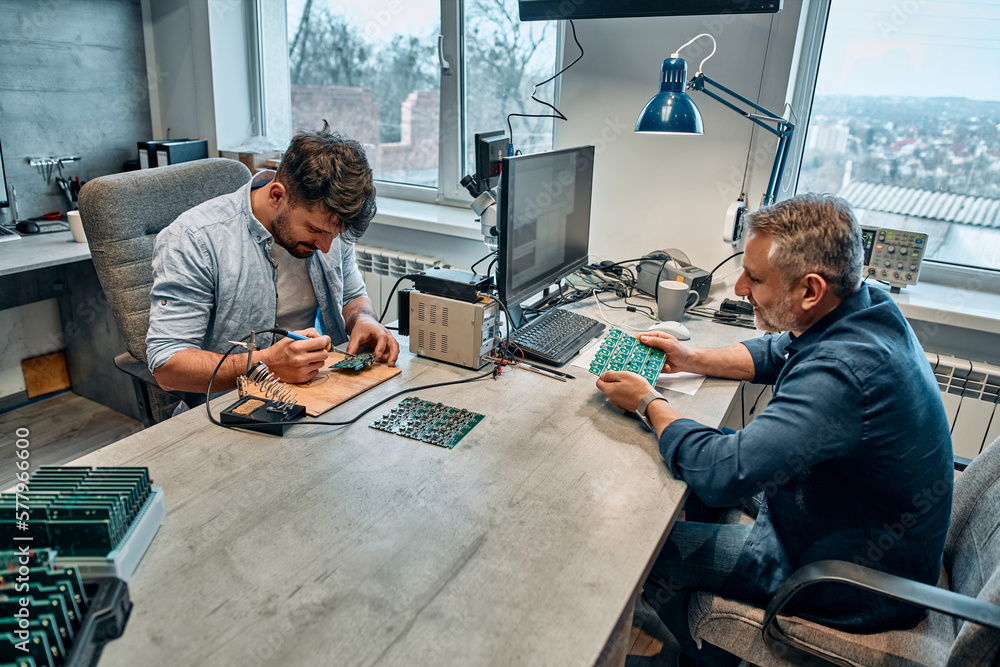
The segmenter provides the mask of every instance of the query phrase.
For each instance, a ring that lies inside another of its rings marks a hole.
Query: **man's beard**
[[[289,254],[297,258],[303,259],[311,256],[316,248],[294,241],[291,237],[291,232],[287,214],[287,209],[276,216],[272,223],[272,232],[276,242],[287,250]]]
[[[786,292],[779,303],[767,312],[763,311],[751,296],[747,299],[754,307],[755,323],[757,328],[764,331],[777,333],[787,331],[793,331],[797,326],[798,322],[795,318],[791,301],[791,295]]]

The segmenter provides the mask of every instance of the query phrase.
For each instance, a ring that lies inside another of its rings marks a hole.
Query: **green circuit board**
[[[361,370],[374,363],[375,353],[364,353],[353,356],[350,356],[328,367],[331,370]]]
[[[416,397],[408,397],[371,424],[370,428],[380,430],[451,449],[455,447],[485,416],[481,414],[420,399]]]
[[[655,386],[665,360],[665,353],[642,344],[634,337],[614,327],[610,328],[589,368],[592,373],[599,376],[606,370],[633,372],[645,378],[651,385]]]

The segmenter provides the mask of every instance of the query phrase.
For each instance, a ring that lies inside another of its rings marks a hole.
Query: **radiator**
[[[1000,395],[1000,367],[933,353],[925,353],[938,382],[951,430],[954,455],[970,459],[975,458],[983,448],[1000,436],[1000,410],[996,404]]]
[[[440,264],[442,260],[357,244],[355,250],[357,264],[365,281],[367,293],[380,315],[385,308],[393,286],[402,276],[422,271]],[[384,322],[388,323],[397,319],[397,296],[393,293]],[[408,287],[405,281],[400,284],[400,288]]]

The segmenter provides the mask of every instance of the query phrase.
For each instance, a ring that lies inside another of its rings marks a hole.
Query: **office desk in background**
[[[74,243],[70,231],[46,234],[25,235],[19,240],[0,243],[0,311],[53,298],[57,298],[62,330],[54,333],[45,346],[47,352],[66,348],[70,376],[74,392],[132,417],[139,418],[134,392],[127,376],[115,368],[112,359],[126,349],[92,263],[88,244]]]
[[[686,496],[686,485],[672,478],[658,453],[655,438],[635,419],[610,405],[586,370],[566,366],[575,379],[565,383],[511,367],[499,378],[409,394],[487,415],[452,451],[368,428],[368,424],[403,399],[396,398],[347,427],[296,425],[282,438],[211,426],[200,407],[77,460],[74,464],[149,466],[154,483],[165,488],[168,516],[129,585],[134,608],[123,637],[106,645],[100,665],[197,665],[430,665],[593,665],[649,567]],[[404,339],[400,375],[323,416],[339,422],[405,387],[473,377],[473,371],[409,355]],[[695,396],[670,393],[670,400],[683,414],[708,424],[721,424],[740,383],[709,378]],[[726,345],[756,333],[695,320],[690,323],[694,345]],[[234,399],[230,395],[215,402],[215,413]]]

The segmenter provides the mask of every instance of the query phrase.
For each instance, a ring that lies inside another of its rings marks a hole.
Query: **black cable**
[[[510,138],[510,145],[515,147],[510,119],[514,117],[537,118],[554,118],[565,121],[569,119],[553,105],[538,98],[535,94],[537,88],[550,82],[561,75],[578,62],[584,55],[584,50],[577,37],[574,21],[569,21],[575,43],[580,50],[580,54],[574,60],[552,76],[541,83],[535,84],[531,95],[531,99],[553,110],[556,114],[526,114],[512,113],[507,116],[508,133]]]
[[[311,425],[344,426],[353,424],[366,414],[377,407],[393,399],[406,393],[445,386],[461,384],[481,380],[494,375],[493,371],[471,378],[461,380],[436,383],[408,388],[395,393],[372,405],[350,420],[341,422],[326,422],[314,421],[306,422],[296,421],[274,422],[259,425],[251,424],[230,425],[221,423],[212,414],[210,406],[211,388],[217,374],[225,361],[238,346],[233,344],[223,356],[213,372],[206,390],[206,411],[211,422],[219,426],[229,429],[235,428],[252,430],[258,428],[291,425],[303,423]],[[280,333],[281,330],[270,329],[254,333]],[[240,341],[246,340],[251,335],[246,335]]]
[[[734,258],[744,254],[742,250],[731,255],[723,260],[714,268],[709,272],[709,275],[714,275],[717,270],[722,267],[725,263]]]
[[[488,267],[487,271],[485,275],[490,276],[492,272],[493,266],[497,263],[498,259],[498,257],[494,257],[493,261],[488,265]]]
[[[470,269],[473,274],[476,274],[475,267],[485,260],[497,254],[497,251],[493,251],[482,258],[478,260],[472,265]]]
[[[648,306],[641,304],[634,304],[629,302],[627,298],[624,298],[623,301],[628,305],[634,307],[632,308],[641,309],[648,310],[649,312],[648,314],[652,317],[654,316],[654,312],[652,308]]]
[[[390,303],[393,296],[399,284],[405,279],[412,279],[413,274],[409,274],[400,277],[393,286],[388,297],[386,300],[385,308],[377,321],[381,324],[389,308]]]

